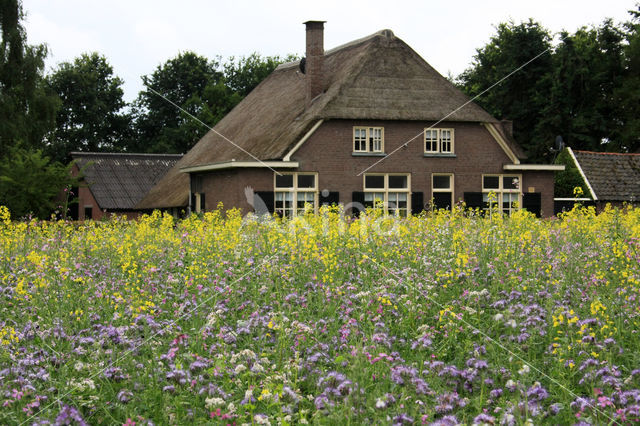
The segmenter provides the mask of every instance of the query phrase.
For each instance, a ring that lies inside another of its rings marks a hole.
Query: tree
[[[72,177],[70,169],[71,165],[65,166],[58,162],[52,162],[48,157],[44,156],[41,150],[27,149],[17,146],[11,148],[7,154],[0,161],[0,199],[3,205],[7,206],[14,217],[24,217],[31,214],[42,219],[49,218],[51,214],[56,208],[56,200],[65,186],[77,185],[77,179]]]
[[[565,171],[556,172],[555,177],[555,186],[554,191],[555,197],[564,198],[570,198],[575,196],[574,189],[579,187],[582,194],[588,194],[586,185],[579,171],[568,150],[566,148],[560,152],[554,163],[560,165],[565,165]]]
[[[625,152],[640,152],[640,3],[636,3],[636,10],[628,11],[632,16],[631,20],[625,24],[624,38],[626,42],[623,51],[624,70],[620,80],[620,84],[614,92],[614,102],[617,106],[618,120],[617,134],[612,138],[613,148]]]
[[[149,76],[142,76],[143,82],[147,89],[140,92],[134,106],[136,137],[136,144],[128,146],[130,151],[151,152],[180,153],[188,151],[195,142],[206,133],[208,129],[170,103],[174,103],[211,127],[231,108],[229,104],[237,101],[231,100],[231,91],[224,84],[223,73],[218,70],[219,63],[197,55],[192,52],[185,52],[161,65]]]
[[[17,0],[5,0],[0,3],[0,27],[2,38],[0,46],[0,157],[6,155],[10,148],[19,140],[29,147],[40,147],[44,135],[54,126],[54,118],[58,103],[57,97],[48,90],[42,79],[42,74],[47,50],[44,45],[30,46],[26,44],[26,34],[20,22],[24,18],[21,2]]]
[[[246,96],[280,64],[286,62],[290,62],[299,58],[295,55],[288,55],[283,58],[279,56],[267,56],[263,58],[256,51],[249,56],[238,58],[230,57],[224,66],[224,73],[227,86],[242,97]]]
[[[497,118],[514,120],[514,137],[523,147],[529,156],[530,161],[549,161],[544,155],[548,150],[547,141],[540,138],[535,131],[537,123],[540,121],[543,108],[548,101],[550,82],[545,76],[549,75],[552,65],[550,52],[551,46],[549,32],[536,22],[530,20],[517,25],[512,22],[498,25],[496,34],[487,45],[478,49],[471,66],[458,77],[458,86],[471,97],[478,95],[504,78],[500,83],[478,98],[476,102]]]
[[[624,70],[622,47],[622,33],[613,24],[611,20],[605,20],[600,27],[578,29],[574,34],[561,33],[561,43],[556,47],[553,57],[553,69],[550,75],[551,86],[547,103],[542,110],[542,118],[537,125],[537,133],[543,140],[552,140],[557,135],[561,135],[567,144],[575,149],[601,151],[614,148],[610,141],[617,139],[616,134],[617,125],[616,112],[618,108],[614,99],[614,91],[619,84]]]
[[[296,57],[288,54],[284,59],[277,56],[264,58],[256,53],[239,59],[231,58],[222,67],[217,60],[210,61],[192,52],[185,52],[161,65],[149,76],[144,76],[143,81],[148,90],[141,91],[134,105],[136,141],[127,148],[129,151],[182,153],[187,151],[208,131],[207,127],[178,109],[172,102],[184,109],[208,126],[213,126],[220,120],[283,61],[292,60]],[[153,92],[154,91],[164,95],[165,99]]]
[[[83,54],[72,62],[65,62],[59,65],[56,71],[47,77],[48,84],[61,100],[61,107],[57,113],[55,130],[48,136],[48,152],[55,160],[66,162],[70,160],[69,153],[73,151],[120,151],[130,135],[130,117],[122,111],[125,106],[122,87],[123,80],[113,74],[113,70],[105,57],[95,53]]]

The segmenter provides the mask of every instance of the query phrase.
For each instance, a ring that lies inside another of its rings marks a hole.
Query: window
[[[357,153],[384,153],[384,129],[381,127],[354,127],[353,141],[353,151]]]
[[[521,176],[517,175],[483,175],[483,184],[482,188],[483,196],[483,201],[485,204],[485,210],[489,208],[490,204],[495,205],[504,213],[510,214],[518,208],[521,204],[520,184],[521,180]],[[490,194],[492,193],[496,195],[493,198]]]
[[[364,206],[374,208],[383,208],[385,213],[405,217],[409,215],[410,209],[410,174],[364,174]]]
[[[190,174],[191,194],[191,212],[200,213],[205,211],[205,194],[203,190],[203,177],[200,175]]]
[[[433,209],[444,209],[451,210],[453,203],[453,182],[454,178],[453,174],[432,174],[432,187]]]
[[[429,128],[424,130],[424,152],[427,154],[453,154],[454,150],[454,129],[449,129]]]
[[[317,174],[313,173],[288,173],[286,174],[276,174],[274,180],[275,191],[274,196],[275,211],[283,217],[291,217],[304,214],[306,209],[311,209],[316,212],[317,206]]]

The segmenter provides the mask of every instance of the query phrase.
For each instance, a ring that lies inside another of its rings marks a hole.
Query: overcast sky
[[[253,52],[268,55],[304,54],[304,20],[325,20],[325,50],[383,29],[389,29],[406,42],[443,75],[460,73],[470,64],[476,49],[483,46],[495,32],[495,24],[512,20],[518,23],[531,17],[556,34],[563,29],[573,31],[580,26],[599,25],[607,16],[617,22],[629,20],[628,10],[635,7],[636,0],[550,0],[524,1],[512,0],[460,1],[366,1],[324,0],[270,1],[266,2],[185,0],[180,1],[148,0],[23,0],[23,8],[27,15],[25,24],[29,44],[46,43],[51,51],[47,63],[49,70],[64,61],[69,61],[84,52],[96,51],[107,57],[117,75],[124,79],[125,100],[131,101],[142,87],[140,76],[151,73],[159,65],[182,51],[190,50],[210,58],[248,55]]]

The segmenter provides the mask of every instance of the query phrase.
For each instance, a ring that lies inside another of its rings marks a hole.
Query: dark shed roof
[[[180,168],[230,161],[281,160],[286,154],[318,120],[339,119],[405,120],[438,121],[446,117],[446,121],[499,123],[496,119],[476,104],[433,68],[410,47],[389,30],[383,30],[371,35],[325,52],[324,69],[324,92],[316,98],[310,106],[306,108],[305,75],[299,72],[298,63],[282,64],[260,84],[214,127],[217,132],[209,131],[167,174],[139,204],[138,208],[151,208],[185,206],[188,202],[189,178]],[[242,150],[225,141],[220,134],[237,144]]]
[[[114,153],[72,152],[71,154],[77,165],[82,171],[84,178],[101,209],[131,210],[183,155],[168,154],[138,154]]]
[[[640,154],[607,153],[573,150],[574,155],[579,167],[586,178],[597,199],[601,201],[640,201]]]

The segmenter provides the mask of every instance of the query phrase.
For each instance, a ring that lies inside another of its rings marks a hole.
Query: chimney
[[[323,35],[323,29],[325,21],[308,21],[304,23],[306,27],[306,56],[305,63],[306,85],[306,105],[309,106],[314,98],[321,94],[324,88],[324,58]]]

